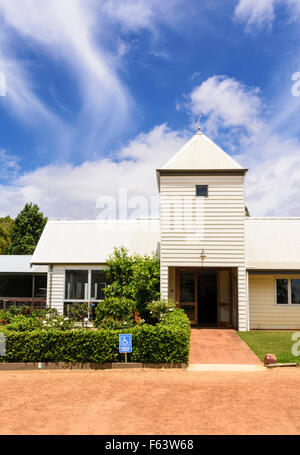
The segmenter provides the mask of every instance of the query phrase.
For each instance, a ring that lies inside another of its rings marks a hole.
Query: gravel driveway
[[[7,434],[140,434],[300,434],[300,367],[252,372],[190,372],[183,370],[119,370],[85,371],[66,370],[60,371],[0,371],[0,383],[2,392],[0,419],[0,434]]]

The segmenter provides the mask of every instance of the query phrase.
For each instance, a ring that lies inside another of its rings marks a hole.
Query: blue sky
[[[0,215],[16,215],[26,201],[36,202],[49,218],[95,218],[100,214],[104,198],[114,197],[118,201],[120,189],[126,189],[132,208],[139,197],[148,200],[148,214],[156,215],[157,209],[155,171],[194,134],[199,113],[203,113],[202,130],[250,170],[246,180],[247,201],[251,214],[259,216],[300,216],[300,83],[299,38],[300,0],[184,0],[161,1],[155,0],[71,0],[64,2],[57,0],[0,0],[0,73],[5,76],[6,90],[0,98]]]

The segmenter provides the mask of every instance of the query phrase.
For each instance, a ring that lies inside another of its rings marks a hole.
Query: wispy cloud
[[[162,2],[157,0],[125,0],[121,2],[113,0],[69,0],[63,2],[59,0],[24,0],[0,0],[0,21],[2,28],[0,35],[0,70],[5,74],[7,82],[7,98],[5,102],[22,121],[41,126],[42,122],[51,125],[57,144],[53,147],[59,157],[66,160],[80,148],[81,159],[87,159],[100,153],[115,135],[115,131],[125,134],[126,128],[131,127],[133,120],[134,102],[128,89],[122,78],[122,60],[130,50],[130,43],[123,36],[143,30],[149,31],[152,36],[158,38],[160,24],[173,27],[182,22],[184,14],[178,14],[176,7],[182,4],[184,0],[178,0]],[[52,93],[53,103],[49,103],[40,87],[41,83],[37,66],[32,62],[32,54],[36,62],[42,58],[67,75],[72,80],[74,97],[78,99],[78,105],[69,118],[65,107],[49,87],[48,94]],[[169,57],[154,38],[155,43],[148,52],[165,57]],[[21,45],[30,54],[17,52]]]
[[[8,105],[13,109],[15,114],[19,117],[26,123],[40,122],[44,120],[53,124],[58,123],[58,119],[55,116],[39,98],[35,93],[27,70],[25,65],[10,57],[4,55],[0,53],[0,68],[5,77],[5,99],[1,100],[2,105]]]
[[[56,0],[50,0],[43,2],[36,0],[29,0],[25,2],[0,0],[0,15],[6,31],[0,35],[0,43],[3,54],[0,58],[0,70],[5,74],[7,82],[7,102],[13,108],[15,113],[25,121],[29,118],[33,121],[37,116],[44,119],[61,125],[61,134],[70,133],[73,129],[68,127],[37,93],[34,86],[35,73],[30,73],[28,62],[14,51],[19,38],[38,55],[47,56],[54,62],[59,61],[65,64],[66,68],[77,82],[77,90],[81,99],[81,106],[77,116],[73,119],[74,127],[73,131],[77,131],[84,122],[86,127],[90,126],[90,133],[96,135],[102,129],[103,136],[110,133],[117,123],[119,128],[124,128],[131,100],[128,92],[118,76],[115,63],[112,57],[101,45],[96,39],[96,35],[105,28],[97,13],[96,1],[92,0],[60,2]]]
[[[8,183],[17,177],[20,171],[20,164],[19,166],[20,158],[12,154],[9,154],[6,150],[2,149],[0,149],[0,178],[2,182],[6,182]]]
[[[276,17],[276,7],[281,6],[285,7],[290,18],[290,20],[295,21],[300,19],[300,5],[299,0],[239,0],[234,12],[235,19],[246,24],[246,30],[251,31],[254,27],[271,26]]]
[[[166,0],[162,2],[161,0],[152,0],[148,1],[142,0],[122,0],[121,2],[118,0],[101,0],[100,2],[103,13],[108,15],[107,16],[112,20],[120,24],[125,30],[136,31],[143,29],[151,30],[154,34],[158,32],[157,24],[166,24],[173,27],[181,23],[182,23],[184,17],[187,13],[187,11],[181,9],[178,15],[178,8],[184,4],[184,0]]]

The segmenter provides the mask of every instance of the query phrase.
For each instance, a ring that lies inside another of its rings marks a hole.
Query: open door
[[[218,325],[228,327],[232,327],[232,316],[233,312],[232,297],[232,287],[231,270],[227,269],[228,270],[219,270],[218,273]]]
[[[197,311],[197,272],[194,270],[186,270],[182,269],[176,271],[176,299],[179,303],[181,308],[185,311],[190,320],[192,324],[197,324],[197,320],[198,316]]]

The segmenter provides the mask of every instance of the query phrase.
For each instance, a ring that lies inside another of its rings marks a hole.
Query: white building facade
[[[207,326],[230,327],[242,330],[269,328],[300,328],[300,265],[299,218],[245,218],[244,178],[247,171],[199,130],[196,135],[156,173],[160,195],[160,218],[129,221],[48,221],[32,259],[32,264],[48,266],[47,304],[63,313],[73,302],[88,302],[92,305],[104,297],[103,288],[107,285],[105,275],[106,262],[114,247],[124,246],[133,254],[159,254],[161,263],[161,298],[174,298],[182,308],[184,308],[193,324]]]

